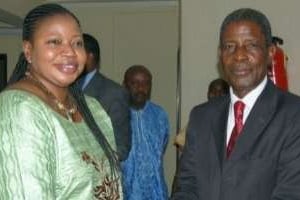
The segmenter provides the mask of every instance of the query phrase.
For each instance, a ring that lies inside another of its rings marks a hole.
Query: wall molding
[[[142,1],[136,2],[102,2],[98,3],[94,2],[85,2],[87,3],[79,2],[67,2],[59,3],[62,5],[68,7],[72,6],[81,7],[90,7],[109,8],[116,8],[114,7],[121,8],[140,8],[159,7],[172,7],[177,6],[180,4],[176,1],[172,1],[168,0],[168,1],[147,1],[140,2]]]

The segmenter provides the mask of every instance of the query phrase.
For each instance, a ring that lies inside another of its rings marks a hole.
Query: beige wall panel
[[[93,35],[98,41],[100,45],[101,53],[101,72],[105,74],[109,77],[118,82],[121,80],[116,76],[117,72],[116,68],[113,64],[113,57],[114,59],[113,51],[114,29],[113,31],[114,25],[113,20],[116,13],[111,7],[106,7],[100,6],[96,4],[87,4],[83,6],[80,4],[73,4],[69,5],[64,5],[71,9],[76,15],[80,20],[83,32],[86,32]]]

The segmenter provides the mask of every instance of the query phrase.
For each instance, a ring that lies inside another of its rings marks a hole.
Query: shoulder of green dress
[[[108,141],[112,146],[115,150],[115,142],[113,130],[112,125],[110,118],[99,102],[94,98],[87,95],[85,95],[85,98],[88,106],[97,124]]]
[[[6,90],[0,93],[0,102],[2,106],[4,105],[8,106],[12,105],[13,106],[22,106],[22,104],[29,102],[30,104],[34,104],[35,106],[40,104],[43,103],[41,99],[35,95],[29,92],[22,90],[14,89],[10,89],[12,90]]]
[[[85,99],[87,103],[88,104],[92,104],[96,102],[94,101],[97,101],[95,98],[86,94],[84,94]]]
[[[86,95],[85,94],[85,98],[88,106],[92,113],[94,112],[92,111],[98,110],[96,111],[103,110],[104,112],[104,108],[103,107],[96,98]]]
[[[44,115],[50,110],[46,104],[38,97],[31,93],[26,91],[14,89],[10,90],[6,90],[0,93],[0,109],[1,115],[5,114],[6,112],[6,115],[15,115],[15,118],[21,117],[21,115],[27,115],[36,116],[41,118]]]

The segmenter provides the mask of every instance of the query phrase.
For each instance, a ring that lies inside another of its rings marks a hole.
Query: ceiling
[[[19,34],[21,33],[23,18],[29,10],[36,6],[37,5],[44,3],[83,3],[81,4],[88,3],[114,3],[119,2],[123,3],[136,2],[147,2],[170,1],[178,1],[176,0],[25,0],[27,1],[21,0],[10,0],[8,1],[0,0],[5,2],[1,2],[0,15],[0,35],[4,35]]]

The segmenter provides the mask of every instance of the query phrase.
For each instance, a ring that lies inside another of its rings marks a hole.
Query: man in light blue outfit
[[[124,83],[130,94],[130,106],[132,137],[132,146],[127,160],[122,164],[124,179],[124,190],[127,200],[164,200],[168,199],[168,193],[163,171],[163,157],[169,136],[169,124],[167,114],[160,106],[155,104],[150,101],[152,75],[148,69],[141,65],[134,65],[125,72]]]

